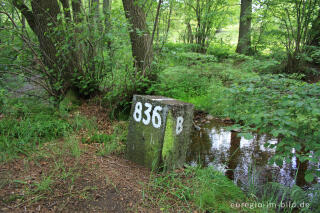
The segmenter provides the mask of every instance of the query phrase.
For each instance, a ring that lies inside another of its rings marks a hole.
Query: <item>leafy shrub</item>
[[[8,100],[8,98],[5,90],[4,89],[0,89],[0,114],[5,112],[5,108],[7,104]]]
[[[196,64],[203,63],[216,62],[217,60],[216,56],[203,54],[192,52],[183,52],[181,53],[174,54],[174,56],[177,60],[179,62],[182,64]]]
[[[218,43],[213,43],[215,44],[211,44],[207,50],[207,54],[212,55],[213,55],[219,59],[219,61],[223,59],[225,59],[232,55],[234,52],[234,47],[231,46],[223,43],[224,44]]]
[[[240,65],[243,70],[253,71],[261,73],[266,73],[264,74],[270,73],[268,74],[275,73],[280,73],[282,72],[284,68],[281,62],[275,59],[269,58],[260,58],[262,59],[256,58],[250,58]]]
[[[182,52],[194,52],[198,47],[198,45],[196,44],[192,44],[176,43],[166,43],[162,49],[163,53]]]
[[[311,50],[310,57],[311,57],[313,62],[319,64],[320,64],[320,47],[312,47]]]
[[[193,69],[190,69],[186,67],[180,66],[176,66],[178,67],[169,68],[160,73],[159,78],[159,83],[154,84],[149,90],[149,92],[154,92],[160,95],[181,99],[185,98],[198,96],[205,95],[208,87],[210,86],[210,80],[208,76],[206,71],[202,71]]]
[[[304,82],[291,79],[282,75],[267,75],[263,76],[244,80],[237,84],[234,84],[227,92],[227,99],[231,101],[225,105],[224,112],[224,116],[232,118],[239,122],[245,123],[245,128],[257,130],[264,133],[268,133],[276,137],[280,138],[280,142],[276,145],[267,144],[271,147],[276,146],[277,151],[273,160],[278,164],[282,164],[283,160],[290,161],[293,155],[292,148],[296,150],[296,155],[302,163],[307,160],[317,162],[320,156],[320,147],[319,143],[320,135],[320,98],[319,100],[320,89],[318,85],[314,84],[309,84]],[[306,177],[309,181],[313,179],[313,174],[320,176],[319,171],[313,170],[308,173]],[[314,153],[309,156],[310,151]]]

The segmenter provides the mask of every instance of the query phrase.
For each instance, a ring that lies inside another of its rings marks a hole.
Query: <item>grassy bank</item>
[[[70,113],[62,113],[44,104],[34,104],[34,100],[10,100],[14,104],[7,105],[0,121],[1,143],[1,168],[6,172],[1,172],[1,178],[0,189],[2,196],[0,197],[2,209],[9,211],[23,208],[35,209],[40,206],[45,210],[50,210],[48,202],[56,202],[57,210],[68,210],[72,211],[71,204],[79,202],[85,204],[92,203],[97,195],[105,193],[101,188],[106,185],[107,191],[115,189],[117,193],[104,199],[110,199],[122,197],[121,185],[113,173],[124,173],[118,169],[125,168],[125,173],[132,173],[136,167],[121,163],[114,159],[117,155],[123,158],[122,154],[124,150],[127,131],[127,122],[106,121],[102,122],[98,119],[106,115],[99,114],[89,119],[87,113],[91,113],[92,109],[78,109]],[[126,206],[126,211],[136,211],[140,208],[159,210],[163,212],[187,211],[213,211],[224,212],[237,211],[230,207],[232,203],[242,203],[249,199],[242,191],[222,174],[211,168],[204,169],[187,167],[187,169],[170,173],[148,175],[146,182],[138,184],[141,189],[139,193],[142,201],[138,205]],[[103,175],[103,180],[96,180],[110,162],[115,168],[111,170],[111,174]],[[136,180],[133,176],[125,186],[131,190],[136,187]],[[127,203],[135,203],[134,198],[128,198]],[[88,185],[86,182],[93,183]]]

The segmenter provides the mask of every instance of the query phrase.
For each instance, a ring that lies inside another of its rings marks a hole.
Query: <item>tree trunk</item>
[[[40,49],[41,49],[45,64],[51,69],[54,69],[54,65],[57,60],[56,55],[57,51],[54,44],[52,40],[48,35],[52,32],[48,26],[49,25],[54,26],[58,23],[57,18],[59,11],[59,6],[56,0],[43,0],[37,1],[33,0],[31,3],[32,11],[21,1],[17,0],[12,3],[19,9],[26,19],[28,21],[29,25],[38,38],[40,45]]]
[[[106,34],[110,32],[111,30],[112,25],[111,22],[111,16],[110,11],[111,13],[111,8],[112,0],[103,0],[103,12],[105,21],[104,24],[104,33]],[[108,45],[110,59],[114,58],[113,57],[113,55],[112,42],[110,37],[108,37],[107,40],[107,47]]]
[[[71,57],[69,65],[65,60],[66,55],[62,56],[58,54],[58,48],[57,44],[59,44],[62,38],[58,35],[54,33],[54,29],[61,23],[57,17],[60,12],[60,8],[57,0],[31,0],[31,6],[32,10],[25,5],[22,0],[14,0],[13,3],[16,8],[19,9],[27,21],[30,27],[37,37],[39,42],[40,49],[43,62],[47,69],[43,70],[43,72],[51,85],[52,95],[57,98],[61,95],[65,93],[68,89],[72,87],[72,81],[71,83],[72,74],[74,70],[74,66],[78,61]],[[58,85],[62,80],[62,88],[56,87],[53,85]],[[66,3],[62,6],[66,9]],[[49,73],[47,70],[54,71]]]
[[[64,12],[64,16],[67,21],[70,21],[71,18],[70,9],[69,1],[67,0],[60,0],[61,3],[63,7]]]
[[[73,19],[75,23],[79,23],[81,20],[81,0],[72,0],[72,7],[73,15]]]
[[[320,9],[317,17],[314,21],[313,20],[312,27],[310,33],[310,45],[315,46],[320,46]]]
[[[94,21],[97,28],[101,33],[102,31],[102,25],[100,21],[100,4],[99,0],[94,0],[92,1],[94,8],[92,9],[94,16]]]
[[[190,20],[187,24],[187,43],[192,44],[194,39],[193,33],[192,32],[192,28],[190,22]]]
[[[146,23],[146,16],[142,8],[135,1],[131,0],[122,0],[125,13],[127,19],[132,26],[132,30],[130,30],[130,37],[132,48],[132,52],[135,62],[134,64],[136,68],[144,73],[146,69],[150,67],[153,57],[153,50],[152,45],[149,44],[151,40]]]
[[[105,18],[105,31],[108,32],[110,30],[111,26],[111,18],[110,14],[111,8],[112,0],[103,0],[103,11]]]
[[[240,22],[239,27],[239,34],[238,43],[237,47],[236,52],[242,54],[249,55],[252,53],[251,48],[251,30],[252,10],[252,0],[241,0]]]

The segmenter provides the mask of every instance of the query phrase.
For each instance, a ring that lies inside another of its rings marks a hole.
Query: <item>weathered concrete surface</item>
[[[193,113],[194,108],[192,104],[186,103],[170,98],[159,96],[148,96],[134,95],[133,100],[130,117],[131,117],[127,141],[127,158],[139,164],[155,170],[162,168],[169,170],[183,166],[185,162],[186,154],[190,141],[190,134],[192,125]],[[157,118],[161,117],[161,123]]]

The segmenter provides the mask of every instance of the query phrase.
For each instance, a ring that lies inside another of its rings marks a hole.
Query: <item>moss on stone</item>
[[[174,138],[173,127],[174,123],[173,118],[171,113],[170,111],[167,117],[167,120],[165,133],[163,145],[162,152],[162,158],[165,162],[169,157],[171,153],[172,154],[174,147]]]

